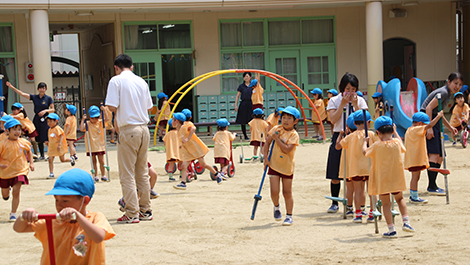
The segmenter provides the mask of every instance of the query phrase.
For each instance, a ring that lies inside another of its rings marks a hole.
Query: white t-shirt
[[[116,114],[116,118],[118,126],[121,127],[128,125],[143,125],[149,123],[148,110],[153,107],[153,104],[148,85],[142,78],[129,71],[124,71],[119,75],[112,77],[108,85],[108,90],[106,100],[106,105],[118,108],[117,109]]]
[[[331,98],[330,99],[328,103],[327,110],[327,111],[331,110],[335,110],[338,109],[341,103],[342,99],[342,93],[340,93],[340,94]],[[334,125],[333,131],[336,132],[341,132],[343,129],[343,119],[341,116],[340,118]],[[364,98],[358,96],[358,105],[360,109],[368,109],[368,106]],[[347,116],[346,118],[351,114],[349,110],[349,104],[346,104],[346,106],[344,106],[348,109],[346,110]]]

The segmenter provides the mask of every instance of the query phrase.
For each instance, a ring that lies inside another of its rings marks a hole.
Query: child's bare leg
[[[361,202],[361,206],[365,206],[366,202],[366,193],[365,186],[366,182],[367,181],[363,180],[361,186],[362,184]]]
[[[164,127],[160,125],[158,125],[158,136],[161,137],[162,135],[162,133],[164,129]]]
[[[111,141],[114,141],[115,139],[115,128],[112,128],[111,131]]]
[[[257,156],[258,150],[258,146],[254,146],[253,152],[253,156]]]
[[[69,148],[70,152],[70,156],[72,156],[76,155],[76,150],[74,146],[74,141],[67,141],[68,143]]]
[[[354,201],[354,191],[355,193],[353,181],[347,181],[346,184],[347,191],[346,193],[346,197],[348,201],[347,202],[347,206],[352,206]]]
[[[228,173],[228,164],[224,164],[222,163],[220,164],[221,172],[222,172],[226,174]]]
[[[410,190],[412,190],[417,191],[418,189],[418,182],[420,178],[420,173],[422,172],[418,171],[413,171],[412,174],[412,178],[410,182]]]
[[[214,177],[217,173],[217,171],[210,165],[206,164],[205,159],[204,161],[204,157],[200,157],[202,158],[198,158],[198,160],[201,166],[207,169],[212,173],[214,174]],[[188,163],[188,165],[186,167],[190,165]]]
[[[279,206],[279,201],[280,183],[280,177],[278,176],[269,176],[270,183],[270,187],[271,197],[273,203],[275,207]]]
[[[150,185],[151,189],[153,189],[156,183],[157,179],[157,173],[153,167],[150,167],[149,170],[149,175],[150,179],[149,177]]]
[[[17,182],[12,188],[12,208],[11,213],[16,213],[19,205],[20,199],[20,191],[22,184],[21,182]]]
[[[314,123],[314,126],[315,136],[318,136],[319,134],[320,129],[320,125],[316,123]]]
[[[97,163],[96,155],[92,155],[93,167],[95,174],[94,172],[94,177],[96,177],[98,172]]]
[[[184,161],[183,163],[182,161],[181,168],[181,182],[184,182],[185,183],[188,176],[187,171],[187,169],[189,165],[192,162],[188,161]]]
[[[71,159],[67,157],[66,159],[65,155],[66,154],[59,156],[60,161],[63,162],[70,162],[71,160]]]
[[[393,225],[393,217],[391,211],[391,207],[390,194],[385,194],[387,195],[381,195],[379,196],[381,201],[382,201],[383,210],[382,213],[385,217],[387,225]]]
[[[286,214],[288,215],[292,215],[293,212],[294,202],[292,194],[292,179],[286,178],[282,178],[283,194],[284,199],[286,204]]]
[[[364,190],[363,181],[351,181],[353,182],[354,190],[354,203],[356,211],[356,212],[359,211],[361,212],[361,207],[363,202],[363,198]]]
[[[53,173],[53,162],[55,157],[53,156],[49,156],[48,159],[50,173]]]
[[[10,192],[10,189],[6,188],[7,189],[3,188],[1,190],[3,199],[6,200],[8,200]]]
[[[397,193],[399,194],[394,195],[396,201],[399,208],[400,212],[402,216],[403,217],[408,216],[406,203],[403,197],[403,196],[402,192]]]
[[[98,159],[100,166],[101,176],[105,176],[106,175],[105,170],[104,164],[105,166],[104,159],[104,155],[98,155]]]

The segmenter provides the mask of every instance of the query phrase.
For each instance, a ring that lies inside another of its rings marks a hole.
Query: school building
[[[374,1],[344,0],[256,0],[139,0],[135,1],[111,0],[4,0],[0,2],[0,72],[3,76],[3,90],[5,109],[9,110],[11,104],[18,100],[25,105],[28,113],[33,113],[31,102],[18,97],[5,86],[6,79],[25,92],[35,93],[38,82],[45,82],[49,88],[47,93],[54,97],[57,104],[64,103],[75,104],[79,107],[97,104],[105,98],[108,80],[114,75],[113,60],[117,54],[126,53],[134,59],[134,71],[148,82],[153,99],[157,105],[156,95],[162,91],[169,95],[192,78],[210,71],[222,69],[247,68],[262,69],[282,75],[295,83],[306,92],[316,87],[324,89],[337,88],[339,80],[346,71],[356,74],[360,82],[359,90],[372,94],[379,79],[387,81],[391,76],[400,77],[404,88],[411,76],[436,85],[443,82],[452,71],[460,70],[467,79],[470,75],[470,55],[464,52],[469,48],[468,19],[464,19],[470,10],[467,1],[411,0],[396,1],[392,0]],[[196,86],[179,107],[189,107],[196,113],[195,121],[209,121],[222,116],[233,119],[235,114],[233,101],[238,85],[243,82],[241,75],[226,75],[211,78]],[[64,34],[78,34],[79,59],[51,56],[51,41]],[[277,106],[292,103],[292,98],[285,95],[286,89],[268,78],[262,77],[261,82],[266,91],[266,105],[270,111]],[[76,72],[62,75],[78,77],[79,86],[73,91],[54,89],[57,81],[51,70],[51,62],[73,66]]]

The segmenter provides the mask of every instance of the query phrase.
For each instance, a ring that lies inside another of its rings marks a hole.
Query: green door
[[[336,75],[335,58],[334,47],[323,47],[321,48],[315,48],[303,49],[301,52],[301,71],[302,75],[301,83],[305,93],[309,94],[309,98],[311,96],[309,92],[315,88],[320,88],[324,91],[323,98],[327,96],[326,90],[336,87]]]
[[[300,82],[300,72],[299,51],[298,50],[294,51],[274,51],[270,52],[270,68],[275,70],[275,73],[280,75],[288,79],[298,86]],[[274,92],[280,91],[281,92],[287,92],[285,87],[279,83],[271,79],[271,91]],[[287,86],[292,87],[288,83]]]
[[[144,54],[129,54],[132,58],[134,67],[133,72],[137,75],[143,78],[148,84],[152,98],[153,103],[155,106],[158,102],[157,99],[157,94],[162,91],[161,70],[162,72],[161,59],[158,54],[152,54],[146,53]]]

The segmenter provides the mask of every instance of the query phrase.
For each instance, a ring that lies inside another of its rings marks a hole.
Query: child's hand
[[[8,164],[0,164],[0,168],[5,169],[8,167]]]
[[[269,160],[265,158],[264,161],[263,165],[264,163],[264,167],[269,166],[270,166],[270,161]]]
[[[58,145],[57,150],[58,151],[60,152],[61,148],[61,145]]]
[[[6,83],[6,86],[11,88],[12,86],[10,82],[8,80]]]
[[[79,213],[76,209],[69,207],[62,209],[59,213],[60,216],[63,221],[71,221],[73,216],[72,216],[75,212],[75,215],[78,215]]]
[[[365,137],[364,140],[364,142],[368,144],[369,146],[370,138],[371,137]]]
[[[190,140],[183,137],[182,142],[184,144],[188,142]]]
[[[451,126],[452,133],[455,135],[459,134],[458,133],[458,131],[455,127]]]
[[[48,143],[50,142],[46,141],[43,143],[48,146]]]
[[[344,131],[340,131],[340,136],[343,137],[344,135]],[[347,130],[347,129],[346,128],[346,130]]]
[[[86,116],[88,115],[84,114],[83,113],[82,120],[84,120],[88,117]]]
[[[33,171],[35,170],[34,164],[30,164],[30,170]]]
[[[393,129],[395,133],[397,128],[395,123],[393,123]]]
[[[439,111],[441,112],[438,112],[437,116],[439,117],[443,117],[444,115],[443,110]]]
[[[238,133],[233,133],[233,137],[234,135],[236,138],[237,134]]]
[[[24,221],[29,222],[33,222],[37,220],[38,211],[36,209],[32,208],[28,208],[22,212],[21,215],[21,220]]]
[[[358,97],[356,93],[352,93],[351,95],[351,99],[350,99],[354,106],[355,105],[356,105],[358,101]]]

